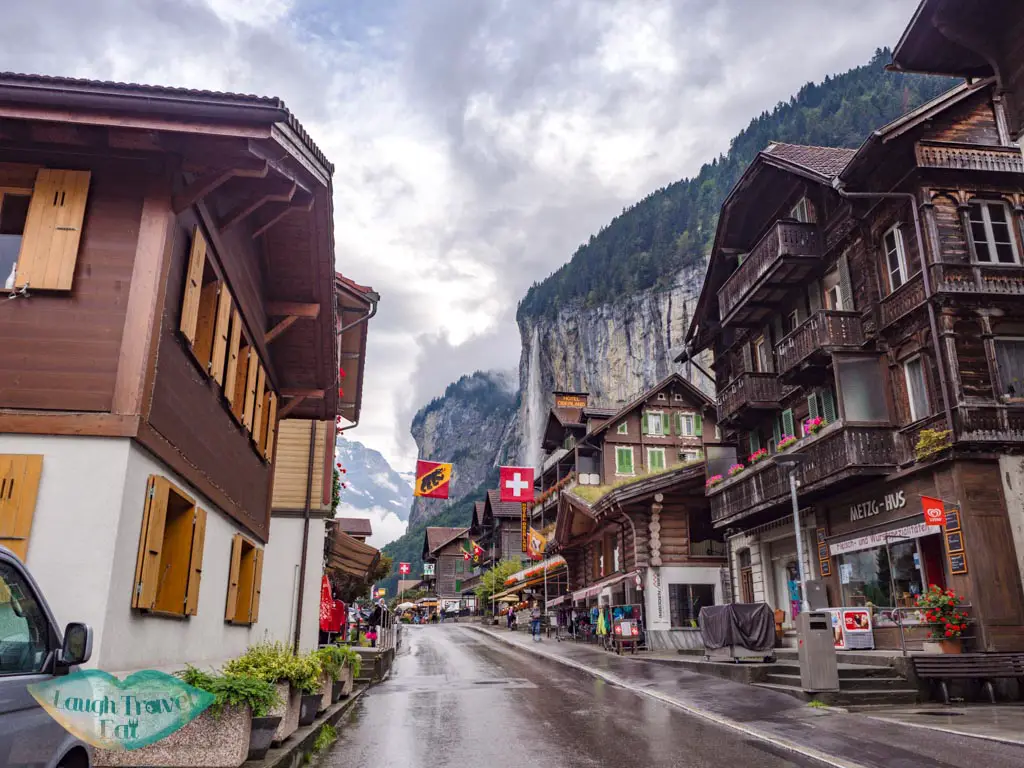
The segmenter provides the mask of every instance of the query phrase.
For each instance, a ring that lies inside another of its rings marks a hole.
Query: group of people
[[[534,641],[541,641],[541,634],[542,612],[538,601],[533,601],[531,605],[530,614],[531,634]],[[509,630],[516,630],[518,627],[518,620],[516,612],[510,607],[506,616],[507,626]]]

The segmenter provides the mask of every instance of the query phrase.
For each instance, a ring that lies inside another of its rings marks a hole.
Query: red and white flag
[[[399,563],[399,575],[409,575],[411,568],[410,563],[404,562]]]
[[[504,502],[534,502],[534,468],[528,467],[502,466],[499,470],[499,478],[500,500]]]

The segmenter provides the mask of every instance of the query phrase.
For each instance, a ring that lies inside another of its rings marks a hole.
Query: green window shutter
[[[760,449],[760,435],[756,432],[752,432],[749,436],[749,441],[750,453],[752,454]]]
[[[807,399],[809,414],[808,418],[811,419],[818,417],[819,413],[817,397],[817,393],[812,393]]]
[[[695,436],[702,436],[702,416],[700,412],[694,413],[694,432]]]
[[[642,414],[642,421],[641,428],[642,434],[649,434],[648,427],[648,414],[644,411]]]
[[[651,471],[664,469],[664,459],[665,461],[664,451],[660,450],[651,450],[649,453],[649,465],[648,469]]]
[[[631,470],[631,462],[629,459],[629,455],[630,449],[620,448],[616,448],[616,466],[618,474],[628,474]]]
[[[669,437],[672,433],[671,420],[672,422],[671,414],[666,413],[661,416],[662,422],[662,433]]]
[[[455,583],[455,591],[460,593],[462,589],[462,581],[456,578]]]
[[[792,409],[788,409],[782,412],[782,433],[788,435],[794,435],[795,433],[794,415]]]
[[[781,438],[780,420],[776,417],[773,421],[773,442],[777,445]]]
[[[823,416],[826,423],[831,423],[837,420],[838,416],[833,395],[830,389],[821,390]]]

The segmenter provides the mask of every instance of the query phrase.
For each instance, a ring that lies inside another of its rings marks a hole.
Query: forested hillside
[[[577,299],[591,307],[640,290],[663,285],[683,267],[700,263],[712,243],[720,204],[752,159],[772,141],[825,146],[858,147],[870,132],[955,85],[956,81],[946,78],[886,72],[885,67],[892,59],[889,48],[877,50],[871,62],[841,75],[805,85],[788,103],[779,103],[771,112],[765,111],[731,141],[729,152],[704,165],[696,178],[682,180],[656,191],[629,208],[578,249],[569,262],[540,283],[534,284],[520,303],[517,318],[550,315],[566,303]]]

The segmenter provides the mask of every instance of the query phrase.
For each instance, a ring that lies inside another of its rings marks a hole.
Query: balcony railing
[[[932,282],[935,293],[978,295],[976,294],[1017,296],[1024,296],[1024,267],[1014,264],[956,264],[940,263],[932,267]]]
[[[847,426],[837,422],[815,437],[805,438],[795,449],[807,457],[799,472],[801,493],[819,490],[824,484],[855,474],[886,473],[895,469],[897,461],[895,431],[889,426]],[[789,491],[788,475],[772,463],[752,467],[709,492],[712,520],[715,524],[746,516],[784,502]]]
[[[956,441],[989,443],[1024,442],[1024,404],[1005,405],[959,406],[954,409],[954,420],[957,428]]]
[[[792,221],[780,221],[775,224],[756,245],[747,257],[727,280],[719,291],[720,316],[723,323],[740,319],[731,317],[740,310],[745,302],[764,289],[783,283],[788,288],[794,280],[800,280],[809,269],[812,262],[821,255],[821,239],[817,224]],[[761,296],[758,306],[763,309],[760,300],[772,297]],[[774,300],[780,300],[784,297],[779,294]]]
[[[1024,157],[1017,147],[989,147],[981,148],[977,146],[934,142],[920,142],[916,149],[917,162],[920,167],[947,169],[1013,173],[1018,174],[1024,173]]]
[[[744,372],[726,386],[719,398],[717,413],[720,422],[729,420],[745,409],[777,409],[782,395],[781,386],[775,373],[764,373]]]
[[[925,297],[922,276],[918,273],[892,293],[882,299],[880,303],[880,327],[883,329],[911,312],[925,302]]]
[[[865,343],[860,317],[857,313],[828,310],[822,310],[812,315],[792,332],[783,338],[775,348],[779,374],[785,375],[820,353],[859,349]]]

